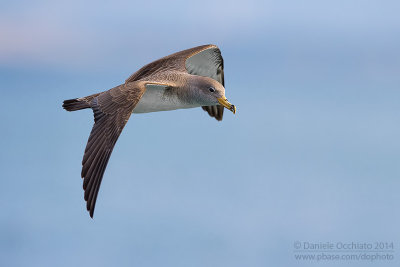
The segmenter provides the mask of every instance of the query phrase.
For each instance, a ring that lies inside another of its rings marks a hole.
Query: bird
[[[147,64],[127,78],[125,82],[109,90],[84,97],[71,99],[63,101],[63,108],[68,111],[74,111],[91,108],[93,112],[94,123],[83,155],[81,176],[83,181],[84,198],[86,202],[86,208],[92,219],[93,217],[97,198],[106,167],[116,142],[132,113],[137,114],[200,107],[218,121],[222,121],[224,108],[236,114],[236,107],[229,102],[225,96],[224,79],[224,64],[220,49],[216,45],[210,44],[187,49],[167,56]]]

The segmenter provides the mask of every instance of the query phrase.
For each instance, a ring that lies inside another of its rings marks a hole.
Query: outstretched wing
[[[175,71],[186,72],[190,74],[209,77],[219,82],[224,86],[224,72],[223,59],[220,51],[218,47],[214,45],[204,45],[189,49],[164,57],[145,66],[130,76],[126,81],[126,83],[139,80],[144,80],[163,81],[165,72],[168,71]],[[222,120],[224,108],[220,105],[213,106],[202,106],[203,110],[207,111],[210,116],[215,117],[218,121]]]
[[[129,118],[135,106],[145,91],[145,87],[138,86],[134,87],[130,84],[123,84],[100,94],[91,101],[91,107],[94,113],[94,119],[95,123],[90,134],[82,162],[82,171],[81,175],[83,179],[84,198],[87,202],[87,209],[90,213],[90,216],[93,217],[96,201],[103,175],[115,144],[118,138]]]

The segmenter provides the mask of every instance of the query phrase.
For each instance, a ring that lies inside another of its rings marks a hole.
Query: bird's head
[[[196,95],[197,100],[203,105],[207,106],[216,105],[220,104],[231,111],[235,114],[236,112],[236,107],[229,102],[225,96],[225,89],[223,85],[217,81],[211,78],[199,76],[198,75],[191,85],[191,89]]]

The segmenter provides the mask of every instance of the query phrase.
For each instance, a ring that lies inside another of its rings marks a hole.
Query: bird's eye
[[[211,92],[215,92],[215,89],[212,87],[210,87],[209,90]]]

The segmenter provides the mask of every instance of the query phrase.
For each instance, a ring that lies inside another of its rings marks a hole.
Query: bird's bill
[[[217,99],[220,104],[226,108],[231,111],[235,114],[236,113],[236,109],[235,105],[230,104],[227,99],[224,95],[224,97],[218,98]]]

